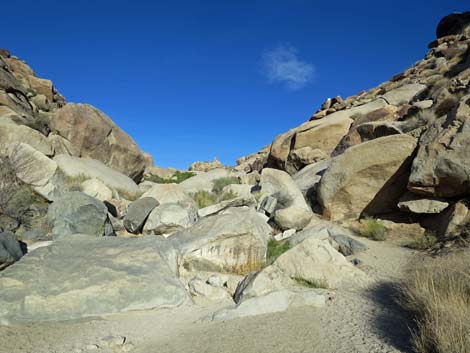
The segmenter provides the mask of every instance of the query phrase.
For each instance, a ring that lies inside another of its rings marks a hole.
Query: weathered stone
[[[305,147],[311,147],[313,150],[318,149],[329,155],[338,143],[348,132],[353,119],[361,115],[386,106],[388,105],[382,98],[375,101],[348,109],[335,112],[322,119],[312,120],[286,132],[277,136],[273,142],[271,148],[267,163],[267,166],[271,168],[277,168],[288,171],[291,174],[295,174],[298,170],[294,162],[288,162],[289,157],[291,150],[296,150]]]
[[[94,179],[89,179],[85,181],[81,184],[82,188],[82,192],[101,201],[105,201],[113,199],[113,194],[111,190],[99,179],[93,178]]]
[[[244,184],[230,184],[232,185],[228,185],[223,188],[223,193],[226,194],[233,194],[239,196],[237,197],[241,197],[248,198],[253,197],[251,191],[253,187],[252,185]]]
[[[8,152],[6,150],[8,146],[12,146],[21,143],[25,142],[36,150],[47,156],[51,156],[53,154],[51,145],[45,136],[39,132],[23,125],[18,125],[6,118],[2,118],[0,121],[0,141],[2,142],[0,146],[0,151]]]
[[[198,191],[208,191],[208,192],[212,191],[213,185],[213,181],[217,179],[227,177],[234,176],[234,174],[229,171],[225,169],[214,169],[205,173],[201,173],[182,182],[178,185],[187,193],[195,193]]]
[[[395,210],[399,196],[406,190],[407,175],[413,152],[416,146],[416,141],[413,137],[406,135],[393,135],[372,140],[350,148],[332,161],[322,178],[318,192],[318,200],[323,207],[324,216],[332,220],[351,219],[359,218],[362,213],[373,214]]]
[[[151,188],[142,195],[142,197],[152,197],[159,201],[160,204],[171,203],[186,203],[190,204],[195,202],[184,190],[180,185],[176,184],[154,184]]]
[[[48,215],[48,219],[52,229],[53,238],[57,238],[67,236],[79,233],[95,236],[103,236],[105,233],[105,224],[107,220],[107,208],[103,203],[92,197],[80,192],[66,192],[61,195],[49,206]]]
[[[274,221],[283,229],[302,229],[310,220],[312,216],[312,212],[306,202],[301,192],[293,180],[287,173],[276,169],[265,168],[262,173],[260,184],[262,194],[271,196],[277,198],[277,209],[274,213]]]
[[[470,166],[468,162],[470,158],[470,96],[465,96],[456,108],[448,116],[444,116],[436,120],[421,137],[417,154],[413,162],[408,188],[413,192],[437,197],[455,197],[469,194],[470,180]]]
[[[178,253],[178,263],[181,270],[194,271],[205,271],[235,273],[245,273],[259,267],[265,260],[268,239],[271,229],[263,217],[252,210],[243,208],[232,208],[223,213],[210,217],[201,220],[190,228],[181,231],[172,235],[168,239]]]
[[[397,107],[389,105],[389,106],[374,110],[366,114],[360,116],[355,119],[347,135],[344,136],[332,152],[332,156],[336,156],[341,154],[348,148],[366,141],[393,134],[400,133],[400,130],[393,125],[390,125],[389,122],[393,122],[397,120],[399,116],[397,111]]]
[[[433,105],[433,100],[425,100],[421,101],[413,103],[413,107],[414,106],[420,109],[427,109],[432,107]]]
[[[198,220],[197,209],[193,203],[179,202],[181,203],[165,203],[153,209],[148,218],[143,229],[144,234],[149,234],[151,233],[168,235],[192,226]]]
[[[462,13],[454,13],[444,17],[439,23],[436,30],[436,34],[437,38],[469,32],[468,30],[470,25],[470,12],[464,12]]]
[[[53,152],[55,156],[62,154],[78,157],[80,153],[79,149],[69,141],[62,137],[62,136],[52,133],[48,135],[47,139],[51,145]]]
[[[326,160],[320,162],[309,165],[302,169],[298,172],[292,176],[294,181],[304,196],[305,199],[312,209],[316,210],[318,202],[317,201],[317,190],[320,183],[322,177],[329,165],[331,160]]]
[[[290,229],[288,230],[287,230],[274,236],[274,239],[277,241],[279,241],[287,239],[293,236],[296,232],[296,230],[294,229]]]
[[[149,215],[159,204],[157,200],[151,197],[144,197],[131,203],[127,209],[127,213],[124,219],[124,225],[127,230],[132,233],[137,233],[141,231],[143,226]]]
[[[59,155],[54,157],[54,160],[57,164],[60,170],[68,177],[86,177],[90,179],[96,178],[102,181],[106,186],[119,192],[120,191],[131,194],[140,194],[140,190],[137,184],[132,179],[121,173],[108,167],[98,160],[86,159],[65,155]]]
[[[159,177],[163,179],[169,179],[176,173],[177,169],[173,168],[165,168],[157,166],[153,166],[148,166],[145,171],[146,176],[147,175],[154,175]]]
[[[211,162],[206,161],[202,162],[200,161],[192,163],[190,167],[189,166],[189,171],[195,171],[208,172],[208,171],[220,168],[224,168],[224,165],[215,157],[213,161]]]
[[[470,202],[468,199],[464,199],[457,202],[438,215],[433,215],[424,221],[425,226],[431,229],[440,237],[453,238],[461,235],[465,229],[468,229],[470,225]]]
[[[39,78],[34,76],[26,76],[26,79],[30,87],[39,94],[46,96],[49,101],[52,102],[54,98],[53,87],[53,85],[51,81],[46,79]]]
[[[34,187],[40,187],[45,185],[49,182],[56,172],[57,168],[57,164],[42,153],[25,143],[20,143],[10,147],[10,159],[15,170],[18,178],[25,183]]]
[[[449,206],[449,203],[442,199],[425,198],[425,197],[411,193],[407,193],[401,197],[399,201],[398,206],[400,210],[420,214],[435,214],[440,213]]]
[[[184,289],[159,252],[159,246],[155,238],[125,239],[113,237],[98,238],[82,235],[77,235],[56,241],[47,247],[36,250],[0,274],[0,322],[7,324],[34,321],[67,320],[98,316],[128,311],[172,307],[182,304],[187,297]]]
[[[287,288],[294,288],[299,286],[304,281],[310,283],[315,283],[319,286],[331,288],[337,288],[345,286],[365,285],[369,280],[366,274],[352,265],[347,259],[333,248],[327,240],[321,240],[314,237],[309,237],[281,255],[270,265],[240,284],[240,290],[237,289],[235,298],[236,302],[242,299],[264,295],[272,291]]]
[[[345,256],[349,256],[366,250],[367,248],[364,244],[354,239],[352,232],[340,226],[328,221],[320,221],[318,224],[306,227],[305,229],[297,233],[289,239],[289,245],[294,246],[309,238],[314,238],[320,240],[326,240],[330,239],[330,243],[342,254]]]
[[[219,202],[219,203],[202,208],[197,211],[198,216],[201,218],[216,214],[222,211],[231,207],[252,206],[256,205],[256,199],[251,194],[247,197],[235,197],[235,198]]]
[[[81,104],[67,104],[53,114],[50,119],[51,128],[57,133],[68,140],[79,149],[81,157],[93,158],[102,162],[106,165],[130,177],[135,180],[140,180],[144,172],[146,165],[146,161],[142,152],[131,138],[114,124],[112,120],[102,112],[92,106]]]
[[[397,106],[399,105],[406,104],[410,102],[421,93],[427,89],[426,85],[416,83],[412,84],[404,85],[400,87],[390,91],[383,95],[382,98],[386,100],[389,104]]]
[[[272,292],[260,297],[252,298],[243,301],[233,308],[222,309],[213,314],[212,319],[217,321],[220,320],[229,320],[238,318],[286,311],[289,307],[297,307],[308,306],[321,307],[325,305],[325,295],[313,290],[284,290],[286,289]]]
[[[268,215],[270,215],[274,213],[276,209],[277,205],[277,199],[274,197],[268,195],[268,196],[263,197],[260,202],[260,206],[259,209],[263,211]]]
[[[19,260],[23,256],[23,252],[21,248],[20,244],[14,234],[8,231],[2,231],[0,234],[0,269],[1,269]]]
[[[286,171],[294,173],[311,164],[327,159],[329,155],[326,154],[323,150],[316,148],[314,149],[308,146],[293,150],[290,152],[286,166]]]
[[[212,301],[222,301],[231,299],[229,294],[226,289],[219,287],[213,286],[201,279],[196,277],[191,280],[188,284],[189,291],[192,296],[197,296],[203,297]]]

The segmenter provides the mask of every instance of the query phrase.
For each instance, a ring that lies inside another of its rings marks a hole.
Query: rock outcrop
[[[245,273],[260,267],[265,262],[268,238],[271,232],[271,228],[263,217],[251,209],[237,208],[232,208],[221,214],[203,219],[189,229],[183,230],[172,235],[168,239],[177,251],[179,267],[187,271],[206,271],[232,273]]]
[[[51,115],[50,122],[51,129],[77,147],[81,157],[92,158],[100,161],[112,168],[127,175],[138,182],[143,175],[146,167],[146,160],[142,152],[131,138],[126,134],[105,114],[92,106],[81,104],[73,104],[69,103]]]
[[[103,203],[92,197],[80,192],[69,192],[62,195],[54,202],[50,205],[48,213],[48,218],[52,229],[52,233],[55,238],[70,236],[74,234],[87,234],[93,236],[104,236],[106,232],[107,214],[107,208]]]
[[[61,239],[46,247],[34,250],[20,261],[6,269],[0,276],[0,322],[4,324],[34,321],[66,320],[97,316],[134,310],[175,307],[183,303],[188,298],[182,285],[172,272],[159,252],[159,246],[153,238],[131,239],[123,239],[114,237],[96,238],[85,235],[74,235],[73,237]]]
[[[323,208],[323,215],[331,220],[352,219],[357,219],[364,213],[370,215],[390,212],[395,209],[400,195],[405,191],[408,177],[408,172],[416,145],[416,139],[407,135],[393,135],[366,142],[350,148],[332,161],[322,178],[318,193],[318,199]]]

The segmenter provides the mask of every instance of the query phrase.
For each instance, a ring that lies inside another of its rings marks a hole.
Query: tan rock
[[[102,162],[112,168],[127,175],[136,180],[140,180],[146,167],[146,161],[145,157],[134,141],[125,133],[105,114],[92,106],[80,104],[68,104],[51,116],[50,123],[52,129],[60,135],[69,141],[79,149],[81,157],[93,158]]]
[[[0,121],[0,141],[2,142],[0,146],[0,150],[6,151],[7,146],[12,145],[16,143],[21,143],[25,142],[35,149],[39,151],[47,156],[51,156],[53,154],[51,145],[47,138],[39,132],[28,127],[23,125],[18,125],[6,118],[2,118]]]
[[[94,178],[85,181],[81,184],[82,188],[82,192],[97,199],[101,201],[106,201],[112,199],[113,195],[112,191],[99,179]]]
[[[49,182],[56,172],[57,168],[57,164],[42,153],[25,143],[20,143],[11,147],[10,158],[16,172],[18,178],[25,183],[34,187],[43,187]]]
[[[324,216],[332,220],[351,219],[358,219],[362,213],[375,214],[395,209],[399,197],[406,189],[407,174],[413,152],[416,147],[416,141],[413,137],[406,135],[393,135],[380,138],[351,147],[333,160],[323,176],[318,191],[318,199],[323,208]]]
[[[192,163],[190,167],[189,166],[189,171],[198,171],[207,172],[214,169],[220,168],[224,168],[224,166],[217,158],[215,156],[212,162],[204,161],[199,161]]]

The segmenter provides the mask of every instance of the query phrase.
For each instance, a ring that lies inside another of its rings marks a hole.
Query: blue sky
[[[105,112],[123,129],[133,137],[142,149],[152,154],[156,165],[186,168],[194,160],[211,160],[215,155],[226,164],[234,164],[237,157],[254,152],[272,141],[276,135],[305,121],[327,97],[339,95],[345,97],[375,86],[424,57],[428,43],[435,38],[435,28],[440,18],[451,12],[468,10],[463,0],[325,1],[291,0],[185,1],[96,0],[92,1],[40,1],[23,0],[2,2],[2,40],[0,45],[29,63],[39,76],[51,79],[68,101],[92,104]]]

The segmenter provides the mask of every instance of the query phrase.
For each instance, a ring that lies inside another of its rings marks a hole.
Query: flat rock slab
[[[111,237],[97,238],[84,235],[75,235],[74,237],[57,240],[50,246],[38,249],[28,254],[0,274],[0,324],[41,321],[67,320],[98,316],[134,310],[140,310],[178,306],[184,302],[187,296],[183,287],[159,253],[156,239],[152,237],[136,239],[127,239]]]
[[[325,305],[325,296],[319,290],[290,290],[284,289],[282,290],[274,291],[264,296],[252,298],[243,301],[235,307],[222,309],[213,314],[212,320],[217,321],[223,321],[237,318],[260,315],[285,311],[290,307],[312,306],[317,307],[321,307]]]

